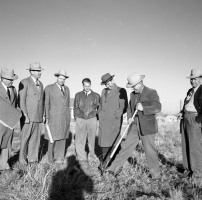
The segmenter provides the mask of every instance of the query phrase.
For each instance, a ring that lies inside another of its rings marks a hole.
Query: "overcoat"
[[[24,79],[20,82],[19,87],[19,101],[20,107],[24,114],[27,114],[31,122],[42,122],[43,120],[44,102],[44,96],[43,85],[41,81],[39,81],[40,85],[38,90],[33,80],[30,75],[30,77]]]
[[[11,86],[10,89],[11,100],[10,101],[7,92],[2,84],[1,80],[0,82],[0,102],[1,104],[1,100],[6,102],[15,108],[17,107],[17,92],[14,86]],[[8,140],[13,131],[7,127],[6,127],[0,123],[0,148],[6,148]],[[0,112],[2,113],[1,114],[7,115],[9,111],[8,109],[5,113]],[[11,117],[12,118],[12,113],[9,113],[9,114]],[[10,120],[13,121],[12,119]]]
[[[143,108],[143,111],[138,111],[138,117],[140,125],[140,132],[143,136],[144,135],[154,134],[158,132],[158,128],[156,118],[156,114],[160,112],[161,110],[161,104],[159,100],[159,97],[156,91],[156,90],[144,86],[143,90],[141,94],[133,92],[131,92],[130,97],[130,99],[127,114],[128,119],[131,118],[133,113],[134,113],[136,106],[136,105],[138,102],[142,104]]]
[[[68,87],[64,86],[65,95],[63,95],[59,87],[56,83],[46,86],[45,91],[45,113],[46,117],[49,121],[49,125],[53,140],[58,140],[65,139],[69,137],[69,132],[71,116],[70,111],[70,91]],[[49,139],[47,135],[47,133],[44,138]]]
[[[98,139],[100,147],[111,147],[113,143],[119,134],[120,133],[123,119],[123,114],[126,112],[128,103],[126,90],[123,88],[118,87],[115,83],[114,86],[112,90],[109,94],[107,94],[108,90],[107,88],[103,89],[101,95],[101,105],[99,109],[99,135]]]

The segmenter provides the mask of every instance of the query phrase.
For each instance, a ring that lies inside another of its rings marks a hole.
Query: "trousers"
[[[118,171],[120,167],[122,167],[125,162],[128,158],[132,156],[135,149],[140,140],[141,140],[143,144],[147,162],[149,169],[152,174],[160,174],[160,172],[158,160],[158,156],[157,151],[155,147],[155,134],[149,135],[141,135],[137,126],[135,123],[132,123],[129,129],[127,137],[125,141],[123,141],[121,145],[121,149],[117,155],[114,161],[109,167],[110,170],[114,172],[116,172]]]
[[[28,161],[29,162],[37,162],[38,160],[38,156],[40,144],[41,130],[41,123],[30,122],[30,123],[24,125],[22,130],[21,139],[20,149],[19,160],[21,164],[27,164],[27,159]]]
[[[198,176],[202,177],[202,141],[201,122],[199,125],[195,120],[196,114],[191,114],[185,113],[183,119],[183,124],[181,137],[182,141],[182,148],[183,164],[186,170],[187,169],[188,171],[192,171],[194,172],[196,176]]]
[[[97,127],[97,119],[98,118],[94,117],[89,119],[76,118],[76,122],[75,139],[75,145],[76,151],[78,158],[78,160],[87,160],[87,154],[85,150],[86,142],[88,139],[88,148],[89,150],[88,159],[94,159],[96,158],[95,151],[95,138]]]
[[[65,149],[66,143],[66,139],[61,139],[63,140],[57,140],[52,143],[49,142],[48,147],[48,160],[51,162],[55,161],[53,160],[58,160],[60,161],[64,159],[65,155]]]

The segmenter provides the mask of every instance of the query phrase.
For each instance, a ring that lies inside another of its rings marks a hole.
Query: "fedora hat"
[[[15,73],[14,75],[14,70],[11,68],[3,68],[5,67],[1,68],[0,78],[1,77],[7,79],[15,80],[19,78],[18,77]]]
[[[141,75],[137,73],[136,73],[129,75],[127,79],[128,81],[127,85],[125,86],[128,88],[130,88],[134,86],[144,79],[145,77],[145,75]]]
[[[104,85],[108,82],[112,80],[115,75],[111,75],[108,73],[104,74],[101,78],[102,82],[101,81],[101,85]]]
[[[190,79],[194,78],[201,77],[202,75],[201,71],[198,69],[192,69],[189,77],[186,77]]]
[[[67,76],[67,74],[66,70],[59,70],[59,72],[54,74],[56,76],[61,76],[59,75],[66,77],[64,78],[69,78],[69,76]]]
[[[29,68],[26,70],[33,71],[39,71],[44,70],[41,66],[39,62],[32,62],[34,63],[30,63]]]

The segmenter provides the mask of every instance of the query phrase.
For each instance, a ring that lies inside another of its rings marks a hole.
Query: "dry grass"
[[[156,137],[156,143],[159,154],[160,164],[162,175],[160,179],[152,179],[148,177],[148,170],[143,149],[141,143],[140,144],[134,153],[134,158],[124,164],[123,170],[115,177],[107,173],[102,176],[97,168],[99,164],[98,162],[84,163],[78,163],[74,155],[74,146],[72,144],[68,152],[67,164],[50,164],[46,163],[46,156],[42,155],[42,159],[38,165],[21,166],[18,162],[15,161],[15,154],[11,163],[14,168],[10,171],[5,171],[0,174],[0,200],[12,199],[13,200],[79,200],[84,199],[107,200],[114,199],[118,200],[129,199],[139,200],[158,199],[174,200],[195,199],[202,199],[202,187],[199,183],[195,183],[194,180],[182,180],[178,175],[178,170],[182,169],[181,159],[182,161],[181,150],[181,143],[179,131],[177,122],[174,124],[164,123],[159,125],[159,132]],[[14,154],[19,147],[19,134],[16,134],[13,146]],[[74,132],[74,123],[72,122],[71,130]],[[81,170],[75,171],[74,166],[76,166]]]

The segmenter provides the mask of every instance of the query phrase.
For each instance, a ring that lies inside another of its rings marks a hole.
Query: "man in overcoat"
[[[129,129],[128,134],[125,141],[122,143],[120,152],[119,152],[114,161],[109,168],[112,172],[118,172],[120,168],[124,163],[132,154],[140,140],[142,141],[144,148],[148,165],[150,170],[150,175],[155,177],[160,175],[160,172],[157,152],[155,148],[155,135],[158,131],[157,123],[156,118],[156,114],[161,111],[161,105],[158,94],[157,94],[156,90],[147,87],[143,85],[143,80],[145,76],[135,73],[128,76],[128,82],[126,86],[128,88],[132,88],[134,91],[130,95],[130,99],[127,113],[128,121],[131,125]],[[132,116],[136,109],[138,110],[137,116],[133,120]]]
[[[34,163],[38,162],[38,157],[40,142],[41,132],[41,128],[43,120],[44,102],[44,97],[43,84],[39,79],[41,76],[41,72],[43,69],[38,61],[30,64],[28,69],[30,73],[29,77],[22,80],[19,84],[19,101],[20,107],[23,113],[22,123],[21,140],[19,159],[20,163],[24,165],[28,163]]]
[[[202,74],[200,70],[198,69],[192,69],[189,77],[186,77],[190,79],[190,83],[192,87],[188,90],[187,95],[184,101],[184,105],[182,111],[178,114],[178,118],[182,118],[181,125],[181,131],[182,147],[183,163],[185,170],[183,175],[180,176],[185,177],[183,178],[188,177],[194,176],[197,180],[201,180],[202,176],[202,130],[201,132],[202,125],[201,127],[202,119],[202,87],[201,83],[202,79]]]
[[[54,74],[57,78],[57,81],[53,84],[46,86],[45,91],[45,112],[46,124],[48,124],[50,129],[51,134],[54,142],[52,144],[49,140],[48,149],[48,158],[49,162],[62,163],[66,162],[64,161],[65,154],[66,140],[69,136],[70,122],[71,118],[70,109],[70,92],[69,87],[65,85],[65,80],[68,78],[66,70],[59,70],[59,72]],[[50,139],[47,136],[46,134],[46,139]]]
[[[92,90],[91,89],[91,81],[89,78],[85,78],[82,80],[83,90],[77,93],[76,93],[74,101],[74,117],[76,121],[75,142],[76,151],[77,155],[79,161],[85,161],[89,160],[91,161],[95,161],[97,160],[97,156],[95,154],[95,139],[97,128],[97,120],[98,108],[100,104],[100,95]],[[86,143],[88,140],[88,145],[89,151],[88,156],[86,151],[85,150]]]
[[[105,160],[104,159],[107,154],[107,153],[112,146],[116,138],[119,137],[122,125],[123,119],[123,115],[127,110],[128,101],[127,98],[127,93],[125,89],[119,87],[115,84],[113,79],[114,75],[110,75],[108,72],[101,77],[102,83],[101,81],[101,85],[107,86],[102,90],[101,97],[101,104],[99,110],[99,133],[98,138],[99,146],[101,147],[102,151],[102,160]]]
[[[17,79],[18,77],[15,73],[14,75],[14,70],[11,68],[1,68],[0,79],[1,77],[0,84],[0,104],[6,103],[5,104],[5,105],[8,104],[15,108],[17,107],[17,92],[14,86],[12,85],[13,81]],[[1,123],[0,124],[0,170],[10,169],[8,162],[9,157],[10,159],[12,147],[13,129],[7,127]],[[10,115],[12,114],[10,110],[6,110],[5,113],[0,112],[2,113],[0,114],[6,115]]]

